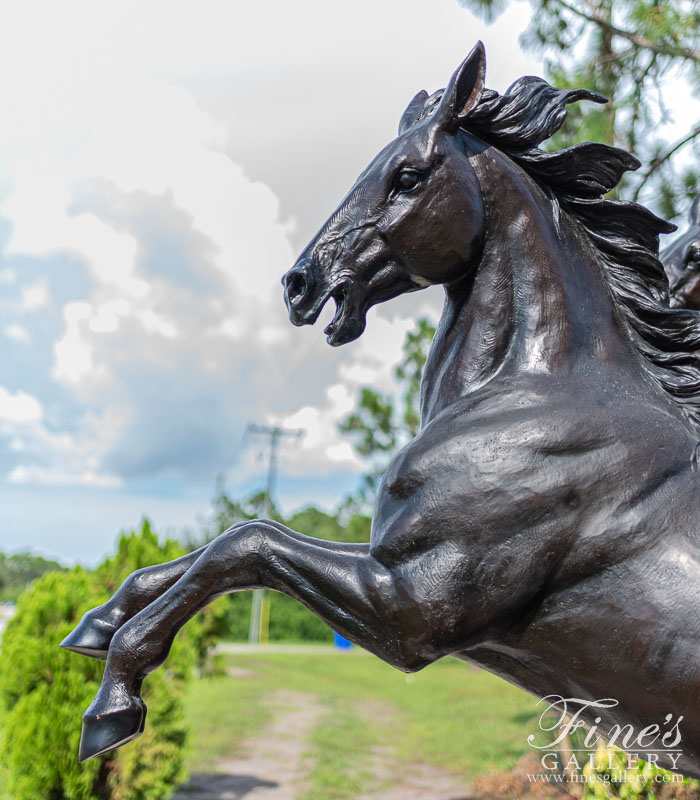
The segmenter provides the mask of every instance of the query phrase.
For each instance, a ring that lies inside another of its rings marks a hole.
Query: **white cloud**
[[[295,260],[290,237],[311,235],[377,149],[393,134],[400,108],[419,88],[442,86],[476,36],[470,19],[453,0],[436,0],[431,9],[441,41],[424,37],[424,2],[362,0],[332,9],[322,0],[241,6],[221,0],[197,4],[125,2],[105,7],[79,0],[56,4],[26,0],[4,15],[0,35],[0,71],[19,77],[0,86],[5,121],[0,128],[0,178],[9,189],[0,201],[0,213],[10,224],[0,282],[18,289],[27,318],[4,327],[12,341],[31,341],[41,370],[53,363],[34,393],[7,395],[16,418],[1,429],[12,457],[2,471],[15,484],[106,486],[156,479],[206,483],[230,460],[239,479],[253,466],[238,444],[247,420],[276,421],[307,429],[303,439],[283,451],[281,469],[297,477],[364,469],[336,424],[353,406],[360,385],[396,391],[392,368],[418,305],[394,305],[400,311],[372,311],[363,339],[339,351],[326,347],[321,331],[291,328],[281,298],[280,277]],[[523,59],[501,34],[489,33],[491,85],[519,76]],[[60,331],[41,333],[39,309],[49,311],[60,301]],[[77,288],[66,289],[60,272],[67,260],[85,270]],[[26,279],[21,271],[29,260],[35,270]],[[402,54],[386,42],[405,42]]]
[[[334,466],[339,466],[358,472],[365,467],[347,440],[342,438],[338,430],[338,421],[354,407],[355,398],[353,390],[343,383],[330,385],[325,391],[325,402],[319,406],[305,406],[279,421],[283,428],[301,430],[303,434],[298,447],[285,449],[282,459],[283,468],[291,475],[304,475],[328,468],[329,462]]]
[[[241,387],[228,365],[232,358],[251,358],[271,347],[289,347],[291,331],[280,298],[279,275],[294,262],[274,194],[264,185],[250,181],[235,163],[210,148],[218,129],[183,90],[175,90],[162,81],[134,79],[118,108],[89,108],[94,134],[51,171],[34,171],[29,159],[1,210],[14,224],[8,246],[9,255],[51,256],[64,251],[85,262],[94,286],[86,298],[68,301],[63,310],[63,331],[53,345],[53,378],[85,405],[83,416],[70,440],[73,450],[44,455],[49,466],[19,467],[10,473],[12,481],[65,482],[71,473],[76,484],[112,485],[114,472],[200,471],[206,459],[214,466],[228,446],[217,428],[232,429],[241,422],[230,412],[238,405],[253,405],[252,390]],[[82,458],[87,451],[98,454],[97,478],[82,468]],[[150,115],[147,135],[134,134],[132,122]],[[196,444],[184,445],[177,437],[196,438],[203,423],[212,426]],[[208,402],[217,409],[209,414],[200,410]],[[46,437],[44,445],[55,448],[56,440]],[[183,453],[200,452],[183,463]],[[231,336],[235,331],[239,341],[232,347]],[[233,406],[226,396],[240,397]]]
[[[34,397],[22,391],[13,394],[0,385],[0,421],[5,421],[15,423],[23,423],[34,422],[40,420],[42,416],[42,410],[41,403]]]
[[[25,287],[22,289],[21,306],[23,311],[36,311],[47,306],[49,302],[49,292],[47,284],[42,281]]]
[[[177,329],[173,323],[155,312],[151,309],[145,309],[139,313],[138,317],[144,328],[148,332],[154,332],[166,338],[175,338],[177,335]]]
[[[92,307],[89,303],[83,301],[69,303],[64,307],[65,332],[63,336],[54,346],[55,363],[52,375],[58,380],[70,384],[75,384],[92,375],[93,381],[96,376],[92,345],[83,334],[86,322],[90,320],[93,312]]]
[[[132,307],[128,301],[121,297],[114,299],[104,303],[97,308],[94,314],[89,317],[88,324],[90,330],[95,333],[114,333],[118,328],[122,318],[127,316],[132,312]]]
[[[73,470],[65,470],[36,466],[26,466],[22,465],[14,468],[7,477],[7,482],[11,484],[36,484],[50,486],[87,486],[103,488],[119,488],[122,484],[121,478],[111,475],[102,475],[90,470],[77,471]]]
[[[0,473],[4,473],[4,481],[16,485],[89,486],[114,488],[123,484],[121,477],[105,470],[100,463],[106,434],[76,435],[51,430],[45,417],[42,406],[38,399],[22,391],[12,393],[0,386]]]
[[[17,323],[11,323],[5,326],[4,330],[5,336],[13,341],[25,344],[31,343],[32,339],[31,335],[27,328]]]

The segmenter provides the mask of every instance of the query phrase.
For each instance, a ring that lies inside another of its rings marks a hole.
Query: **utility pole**
[[[273,508],[272,498],[277,469],[277,458],[280,441],[284,436],[297,438],[303,435],[303,430],[290,430],[279,427],[250,423],[245,433],[261,435],[267,438],[269,443],[268,469],[265,496],[265,513],[267,518],[272,518]],[[267,632],[269,621],[269,599],[265,597],[264,589],[254,589],[249,632],[249,644],[259,644],[262,639],[267,640]]]

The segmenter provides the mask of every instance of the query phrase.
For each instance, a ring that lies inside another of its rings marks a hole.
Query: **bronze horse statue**
[[[689,308],[700,310],[700,195],[694,200],[689,213],[689,228],[660,255],[669,280],[670,300],[670,306],[677,308]]]
[[[700,417],[700,324],[694,311],[669,308],[668,281],[658,257],[658,235],[674,228],[637,204],[603,199],[625,172],[640,165],[627,151],[589,142],[554,153],[539,148],[565,121],[567,104],[584,99],[604,103],[604,97],[586,90],[562,91],[535,77],[520,78],[503,96],[484,87],[485,57],[479,42],[441,92],[417,94],[401,118],[399,135],[377,155],[283,280],[290,320],[296,325],[313,324],[331,296],[338,307],[325,332],[331,345],[342,345],[361,336],[370,306],[435,283],[444,285],[445,305],[422,378],[422,432],[392,460],[380,486],[369,544],[345,544],[308,537],[266,519],[237,524],[208,545],[176,561],[135,572],[105,605],[88,612],[62,646],[107,661],[102,686],[83,718],[80,760],[110,751],[141,734],[146,711],[139,695],[142,679],[164,662],[178,629],[221,594],[263,586],[298,599],[338,632],[400,669],[411,673],[448,654],[484,668],[540,697],[554,694],[578,700],[582,720],[602,731],[616,724],[639,730],[681,718],[682,755],[658,762],[690,775],[700,775],[700,489],[696,464]],[[615,707],[596,709],[587,704],[601,698],[615,698]]]

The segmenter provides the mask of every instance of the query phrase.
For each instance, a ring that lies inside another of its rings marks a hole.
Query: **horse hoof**
[[[79,762],[83,762],[89,759],[105,754],[122,746],[140,737],[145,730],[146,706],[140,699],[137,705],[128,708],[102,714],[84,716],[79,751]]]
[[[117,628],[113,625],[104,621],[86,614],[72,632],[59,645],[64,649],[97,659],[103,660],[107,658],[109,646]]]

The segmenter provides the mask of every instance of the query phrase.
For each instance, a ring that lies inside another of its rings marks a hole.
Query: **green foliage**
[[[349,434],[354,440],[354,447],[361,456],[368,457],[383,453],[394,453],[399,446],[414,437],[420,428],[420,381],[428,350],[435,332],[434,326],[424,317],[416,321],[416,330],[408,332],[404,341],[402,359],[395,369],[394,374],[401,387],[400,407],[392,395],[383,395],[367,387],[360,389],[357,409],[338,424],[340,431]]]
[[[403,385],[403,412],[401,421],[409,438],[415,437],[420,429],[420,387],[423,369],[426,361],[429,348],[435,334],[435,326],[425,318],[419,318],[416,322],[416,329],[407,333],[403,345],[403,357],[395,369],[395,377]]]
[[[353,438],[355,450],[370,461],[371,467],[363,477],[354,502],[357,508],[363,511],[371,510],[379,483],[389,457],[393,456],[399,448],[416,436],[420,428],[420,383],[429,348],[435,333],[435,327],[425,318],[419,318],[415,330],[407,332],[402,349],[402,358],[394,371],[394,375],[401,388],[400,398],[398,403],[393,395],[380,393],[367,387],[361,388],[356,410],[339,423],[339,429]]]
[[[351,513],[344,521],[342,511],[330,514],[312,506],[308,506],[292,515],[287,519],[285,524],[291,529],[313,537],[332,541],[345,542],[369,542],[369,537],[371,520],[368,516],[357,513]]]
[[[269,713],[269,701],[278,689],[312,696],[330,713],[319,716],[310,744],[310,781],[318,796],[331,797],[339,775],[353,772],[353,762],[345,760],[348,755],[354,756],[355,773],[373,763],[373,745],[382,741],[381,764],[397,761],[400,772],[419,761],[453,772],[471,783],[475,776],[493,771],[511,769],[528,751],[527,736],[537,725],[533,697],[491,674],[451,658],[441,660],[409,677],[357,647],[350,651],[290,655],[255,651],[227,656],[227,664],[243,676],[214,682],[194,681],[190,688],[189,713],[202,716],[197,710],[206,703],[211,715],[196,726],[196,748],[202,761],[190,763],[193,771],[207,770],[210,749],[216,749],[221,756],[227,755],[218,725],[226,725],[229,708],[246,709],[256,724],[252,736],[261,736],[264,732],[257,726],[261,711]],[[228,754],[249,735],[239,717],[232,724]],[[381,797],[381,787],[366,786],[350,796],[354,798],[365,793]],[[471,796],[465,785],[464,796]]]
[[[0,761],[6,772],[7,796],[15,800],[161,800],[184,778],[183,752],[186,736],[182,704],[183,689],[216,629],[216,613],[203,614],[187,625],[176,641],[165,668],[155,672],[144,684],[144,699],[148,707],[148,726],[143,736],[127,748],[80,765],[77,760],[82,714],[99,687],[103,663],[61,650],[58,645],[88,609],[104,602],[128,574],[143,566],[165,561],[183,554],[175,542],[159,543],[146,520],[140,531],[120,537],[116,556],[106,560],[94,573],[79,568],[46,574],[21,595],[15,615],[4,632],[0,660],[0,717],[2,732]]]
[[[583,785],[582,800],[609,800],[610,798],[624,800],[654,800],[658,797],[696,798],[700,796],[700,781],[683,777],[644,761],[638,761],[633,764],[629,763],[627,753],[619,748],[602,746],[596,750],[594,757],[587,762],[581,771],[587,780]]]
[[[341,432],[350,434],[355,437],[355,448],[359,454],[366,457],[378,452],[392,452],[396,449],[399,426],[396,420],[396,415],[393,398],[389,396],[383,396],[371,389],[365,387],[360,390],[357,410],[346,417],[339,425]]]
[[[520,39],[523,46],[544,55],[548,80],[561,88],[583,87],[599,91],[611,101],[603,107],[580,104],[571,109],[565,132],[558,133],[547,146],[556,148],[587,140],[599,141],[634,152],[644,166],[638,173],[626,176],[619,189],[620,196],[647,204],[663,216],[673,219],[683,212],[700,186],[699,172],[691,164],[700,154],[700,127],[696,124],[675,141],[669,142],[662,125],[673,116],[673,107],[667,107],[663,94],[670,75],[688,80],[688,89],[700,85],[700,53],[697,49],[700,13],[694,0],[674,0],[661,4],[647,0],[552,0],[544,3],[532,0],[532,21]],[[509,6],[509,0],[457,0],[490,23]]]
[[[371,516],[362,513],[354,512],[348,519],[345,525],[345,541],[350,542],[369,542],[371,530]]]
[[[331,644],[333,640],[332,630],[309,610],[295,599],[275,592],[270,593],[269,642],[314,642]]]
[[[66,569],[57,562],[25,551],[10,555],[0,552],[0,602],[16,602],[21,592],[25,590],[29,584],[47,572]]]
[[[244,500],[233,499],[225,492],[223,488],[219,487],[213,500],[213,513],[211,521],[204,531],[204,541],[209,542],[233,525],[240,522],[268,517],[265,492],[257,492]],[[282,516],[274,503],[271,503],[271,519],[281,521]],[[193,538],[188,541],[188,549],[194,549],[202,543]]]
[[[107,797],[105,783],[107,775],[103,764],[97,760],[77,766],[81,714],[98,688],[101,665],[92,660],[75,658],[57,647],[96,596],[92,576],[77,568],[69,572],[51,573],[40,579],[21,596],[16,612],[3,635],[3,644],[0,653],[0,698],[2,734],[0,758],[8,773],[9,796],[18,800],[55,796],[63,800],[84,800]]]
[[[269,590],[270,611],[268,641],[273,642],[311,642],[328,643],[332,642],[332,631],[310,611],[295,599]],[[251,612],[252,592],[237,592],[217,601],[222,604],[223,623],[221,627],[221,637],[231,641],[248,641]]]

